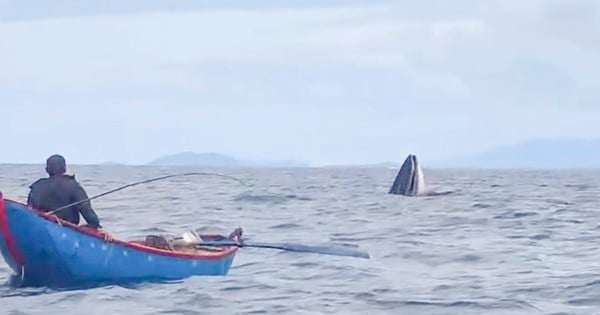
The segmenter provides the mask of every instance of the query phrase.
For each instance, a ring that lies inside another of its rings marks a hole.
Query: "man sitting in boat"
[[[84,189],[77,181],[73,175],[66,175],[66,160],[60,155],[51,155],[46,162],[46,171],[50,177],[39,179],[31,185],[27,203],[31,207],[41,211],[48,212],[77,201],[89,199]],[[89,227],[96,229],[102,229],[97,215],[91,207],[90,201],[86,201],[66,209],[56,212],[55,215],[64,220],[72,223],[78,225],[80,221],[79,212],[84,217]]]

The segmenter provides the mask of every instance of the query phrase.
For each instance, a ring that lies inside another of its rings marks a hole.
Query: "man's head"
[[[64,174],[66,171],[66,162],[64,158],[60,155],[52,155],[47,159],[46,164],[46,169],[47,173],[51,176]]]

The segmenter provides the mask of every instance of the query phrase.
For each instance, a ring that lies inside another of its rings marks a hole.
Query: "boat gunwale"
[[[72,223],[50,215],[14,200],[3,198],[3,201],[15,204],[20,206],[20,208],[26,209],[37,215],[41,218],[46,220],[60,227],[65,227],[75,231],[76,232],[100,239],[104,242],[123,246],[134,250],[162,256],[194,260],[215,260],[224,259],[229,256],[234,254],[238,250],[237,246],[224,246],[225,249],[222,253],[209,255],[201,254],[195,254],[166,250],[160,249],[143,245],[132,241],[124,241],[117,239],[105,240],[104,235],[91,229],[82,228]],[[209,236],[221,236],[216,234],[203,234]]]

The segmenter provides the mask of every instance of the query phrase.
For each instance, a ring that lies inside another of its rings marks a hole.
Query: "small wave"
[[[250,310],[242,313],[243,314],[266,314],[269,312],[265,310]]]
[[[283,223],[285,224],[280,224],[269,227],[269,229],[289,229],[300,228],[303,226],[298,224],[292,223]]]
[[[409,305],[420,305],[433,306],[454,307],[472,307],[485,308],[486,306],[481,303],[471,301],[467,301],[445,302],[437,302],[417,301],[407,301],[402,304]]]
[[[259,262],[249,262],[247,263],[239,264],[235,266],[232,266],[233,269],[233,267],[241,269],[245,269],[249,267],[256,266],[262,266],[263,264]]]
[[[304,201],[309,201],[314,200],[311,198],[292,194],[290,195],[286,195],[286,198],[290,199],[294,199]]]
[[[425,194],[425,196],[430,197],[446,196],[449,195],[456,194],[462,192],[459,190],[455,190],[451,191],[432,191]],[[429,198],[429,200],[432,200],[434,198]]]
[[[274,286],[263,284],[253,284],[255,285],[236,286],[232,286],[226,287],[221,289],[221,291],[235,291],[251,289],[268,290],[276,289],[276,287]]]
[[[259,195],[243,194],[237,196],[232,200],[240,202],[265,203],[272,203],[279,204],[284,203],[289,200],[293,200],[308,201],[312,200],[311,198],[299,196],[292,194],[286,194],[288,195],[280,194],[271,194]]]
[[[499,215],[493,217],[496,219],[502,219],[519,218],[538,215],[538,213],[536,212],[530,212],[524,211],[526,212],[520,212],[516,211],[518,212],[509,212]]]
[[[53,301],[49,301],[49,305],[66,303],[70,303],[78,301],[84,299],[87,295],[87,294],[80,292],[74,292],[76,293],[69,294],[65,296],[63,296]]]
[[[312,262],[301,262],[299,263],[292,263],[291,266],[298,267],[308,267],[306,268],[320,267],[320,264]]]
[[[600,280],[597,280],[590,282],[585,285],[587,287],[600,285]]]
[[[467,254],[460,257],[453,261],[460,262],[473,262],[482,260],[482,257],[478,255],[474,254]]]
[[[317,189],[321,190],[319,189],[323,189],[323,186],[319,185],[309,185],[304,189],[310,190]]]
[[[436,292],[438,291],[449,290],[453,288],[454,288],[454,286],[448,285],[439,285],[435,287],[432,291]]]
[[[504,309],[508,308],[527,309],[538,309],[533,305],[525,301],[508,299],[502,299],[496,302],[481,302],[465,300],[461,300],[452,302],[438,302],[414,300],[403,301],[389,300],[381,300],[366,298],[370,302],[378,304],[378,305],[394,307],[411,306],[433,307],[448,308],[458,308],[483,309],[487,310],[492,309]],[[365,299],[366,295],[359,295],[356,297]]]
[[[356,223],[363,223],[367,224],[372,222],[372,221],[365,219],[349,219],[351,220],[347,220],[347,222]]]
[[[571,285],[566,287],[567,290],[578,289],[583,288],[587,288],[596,287],[600,285],[600,280],[596,280],[580,285]]]
[[[410,300],[406,301],[375,299],[377,295],[369,293],[360,293],[355,295],[355,299],[365,300],[370,303],[382,307],[396,309],[407,306],[435,307],[448,308],[472,308],[485,309],[489,308],[489,305],[477,302],[471,301],[442,302],[421,301],[417,300]]]
[[[508,291],[511,293],[520,294],[524,294],[540,292],[544,290],[544,288],[536,287],[531,287],[527,288],[521,288]]]
[[[551,204],[566,205],[573,205],[573,203],[566,201],[555,199],[546,199],[546,202]]]
[[[598,306],[599,304],[599,302],[597,298],[580,298],[578,299],[574,299],[568,300],[568,304],[580,306],[587,305],[593,305]]]
[[[184,315],[193,314],[199,314],[195,311],[193,311],[179,308],[175,308],[175,309],[163,311],[162,311],[157,314],[176,314],[180,315],[180,314]]]
[[[14,283],[8,283],[4,288],[0,287],[0,298],[19,297],[31,297],[50,293],[55,291],[48,288],[17,288]],[[16,280],[11,280],[14,282],[19,281],[15,279]],[[3,289],[6,288],[6,290]]]
[[[574,220],[566,220],[563,222],[578,224],[586,223],[585,221],[573,219]]]
[[[538,234],[528,237],[533,240],[537,240],[550,239],[550,236],[545,234]]]
[[[332,237],[329,239],[333,242],[358,242],[362,241],[379,240],[386,240],[390,238],[386,237],[380,237],[374,236],[372,237]]]
[[[593,186],[585,184],[565,184],[564,187],[570,188],[574,188],[578,191],[582,191],[587,190],[593,188]]]

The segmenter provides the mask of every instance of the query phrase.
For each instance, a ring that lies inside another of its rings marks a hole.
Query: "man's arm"
[[[32,206],[33,205],[32,202],[32,191],[30,190],[28,194],[27,200],[27,204],[28,206]]]
[[[91,206],[91,202],[89,200],[79,204],[75,206],[82,215],[88,224],[94,228],[99,229],[97,228],[102,228],[99,222],[99,219],[97,215],[94,211]],[[88,199],[87,194],[81,185],[77,182],[75,182],[74,195],[74,201],[79,201],[83,200]]]
[[[41,181],[39,180],[30,185],[29,188],[30,189],[28,194],[27,201],[27,205],[31,207],[38,207],[39,205],[39,194],[38,183]]]

